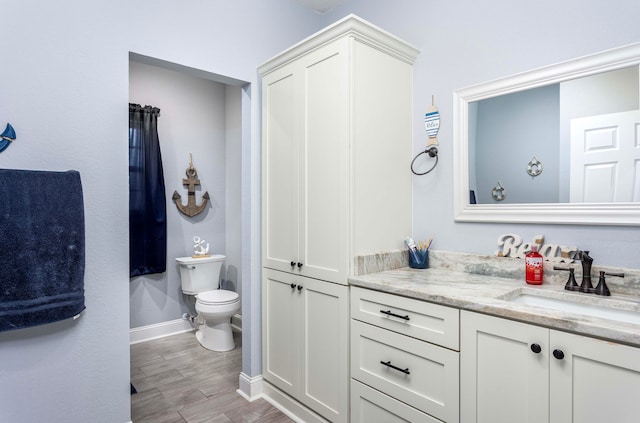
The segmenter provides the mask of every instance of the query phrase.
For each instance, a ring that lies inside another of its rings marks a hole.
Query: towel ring
[[[414,158],[411,163],[411,170],[414,175],[421,176],[430,173],[437,166],[438,162],[438,151],[436,147],[433,146],[421,152],[417,155]],[[431,168],[425,172],[419,173],[414,170],[414,166],[415,160],[423,154],[428,154],[430,158],[431,157],[435,157],[435,162]]]

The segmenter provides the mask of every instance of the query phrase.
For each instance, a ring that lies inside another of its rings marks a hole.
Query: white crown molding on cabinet
[[[418,49],[386,31],[353,14],[351,14],[296,44],[258,67],[259,74],[263,75],[286,64],[299,57],[304,53],[315,49],[345,35],[351,35],[357,40],[407,63],[413,64],[419,53]]]
[[[299,3],[316,11],[321,14],[323,14],[331,10],[342,3],[346,0],[295,0]]]

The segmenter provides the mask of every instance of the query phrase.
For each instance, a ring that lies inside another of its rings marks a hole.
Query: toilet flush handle
[[[182,264],[181,262],[180,267],[183,267],[189,270],[193,270],[197,267],[193,265]]]

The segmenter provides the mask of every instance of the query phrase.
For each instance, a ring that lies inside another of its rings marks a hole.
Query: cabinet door
[[[297,276],[286,273],[264,269],[263,276],[263,377],[272,384],[292,396],[296,397],[299,384],[299,348],[300,344],[299,335],[299,302],[300,292],[297,288]]]
[[[299,320],[301,325],[300,395],[299,400],[315,411],[334,423],[347,422],[348,416],[348,287],[303,277],[298,277],[298,284],[304,288],[299,293],[301,316]]]
[[[303,56],[290,64],[274,71],[263,78],[263,184],[264,266],[333,282],[345,284],[348,271],[349,220],[349,126],[348,65],[346,40],[338,40]]]
[[[284,271],[291,271],[295,268],[290,263],[298,263],[298,140],[300,136],[299,89],[294,65],[289,65],[265,76],[262,82],[263,110],[263,228],[263,266]]]
[[[550,337],[550,351],[557,349],[563,352],[564,357],[560,359],[550,356],[550,409],[551,423],[600,423],[604,422],[627,423],[637,423],[640,418],[640,349],[600,340],[551,330]]]
[[[304,265],[299,269],[301,275],[338,283],[346,284],[348,260],[349,230],[348,222],[349,212],[348,194],[349,190],[349,126],[348,67],[346,40],[337,40],[298,59],[301,86],[299,91],[303,94],[301,118],[304,123],[301,136],[298,140],[299,156],[299,243],[298,260]]]
[[[461,393],[461,421],[465,423],[543,423],[549,420],[549,366],[548,329],[476,313],[461,311],[461,367],[460,371],[461,377],[460,389]],[[534,353],[531,348],[532,344],[540,345],[540,353]]]

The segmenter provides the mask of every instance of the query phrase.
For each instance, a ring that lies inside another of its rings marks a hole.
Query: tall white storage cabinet
[[[267,395],[275,395],[297,414],[304,413],[304,420],[348,422],[348,296],[347,277],[353,273],[355,256],[402,250],[402,239],[411,233],[412,202],[411,185],[413,63],[418,53],[415,48],[357,17],[350,15],[289,49],[261,66],[263,185],[263,373]]]

